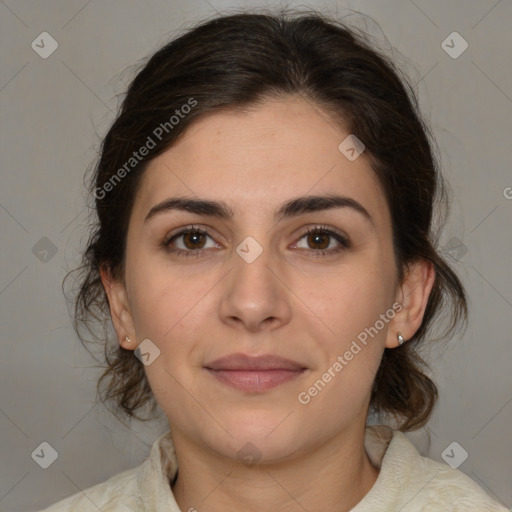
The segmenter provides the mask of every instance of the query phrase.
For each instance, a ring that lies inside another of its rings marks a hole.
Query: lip
[[[268,354],[259,356],[251,356],[241,353],[237,353],[222,357],[204,365],[206,368],[214,370],[262,371],[271,370],[290,370],[295,371],[305,369],[305,366],[292,360]]]
[[[298,377],[307,369],[304,365],[291,360],[272,355],[250,356],[243,354],[233,354],[213,361],[204,366],[211,374],[225,384],[242,391],[251,392],[262,392],[280,385]]]

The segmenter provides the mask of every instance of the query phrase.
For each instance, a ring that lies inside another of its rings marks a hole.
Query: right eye
[[[220,247],[217,243],[213,242],[213,245],[209,247],[205,247],[207,237],[213,240],[207,230],[194,226],[188,226],[165,240],[162,245],[166,248],[166,250],[179,256],[199,256],[203,248],[211,248]],[[179,241],[176,244],[175,241]]]

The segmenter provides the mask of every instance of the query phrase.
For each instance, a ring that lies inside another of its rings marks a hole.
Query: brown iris
[[[308,245],[309,245],[311,241],[313,245],[321,243],[320,244],[323,246],[319,247],[315,247],[318,249],[326,249],[329,245],[329,237],[331,236],[324,233],[318,232],[313,232],[308,234]],[[327,242],[323,244],[320,242],[318,242],[318,239],[325,239],[323,240]]]
[[[205,234],[200,232],[195,231],[191,231],[182,235],[185,246],[189,249],[200,249],[204,246],[205,242]],[[198,243],[202,238],[204,243]],[[189,247],[187,240],[191,242],[191,244]]]

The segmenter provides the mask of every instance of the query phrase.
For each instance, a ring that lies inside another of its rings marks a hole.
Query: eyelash
[[[336,249],[323,250],[317,249],[311,249],[312,252],[317,254],[313,257],[324,257],[330,255],[336,254],[351,247],[351,245],[348,239],[339,233],[325,226],[319,225],[308,229],[300,236],[299,240],[311,234],[322,234],[330,236],[342,245]],[[191,225],[167,238],[162,242],[162,246],[168,251],[178,256],[193,257],[198,257],[205,251],[200,249],[192,250],[173,249],[170,245],[172,241],[181,236],[191,233],[195,233],[208,236],[213,239],[208,230]]]

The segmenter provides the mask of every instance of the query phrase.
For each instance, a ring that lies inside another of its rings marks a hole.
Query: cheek
[[[218,280],[206,275],[191,277],[168,267],[161,268],[153,264],[148,267],[139,266],[139,270],[143,268],[151,268],[150,272],[139,272],[137,276],[133,275],[134,301],[132,312],[138,340],[149,339],[155,344],[159,351],[158,359],[144,368],[157,402],[164,405],[175,403],[189,403],[190,397],[185,390],[194,389],[195,383],[193,379],[196,371],[200,369],[204,350],[211,341],[208,337],[207,323],[212,317],[212,296],[210,292]],[[167,410],[167,414],[173,413]]]
[[[391,314],[385,315],[391,310],[390,295],[383,292],[379,284],[367,274],[367,279],[353,278],[330,284],[333,289],[326,296],[325,292],[312,296],[310,305],[313,310],[315,301],[319,307],[323,304],[322,323],[329,328],[320,330],[325,333],[320,339],[312,327],[310,331],[324,355],[321,362],[301,390],[303,399],[314,403],[313,410],[322,411],[329,410],[333,421],[342,421],[367,406],[376,373],[383,353],[388,324],[392,318]],[[386,321],[381,320],[383,314]]]
[[[392,309],[393,297],[393,274],[388,266],[372,257],[371,262],[367,261],[363,270],[356,271],[353,266],[349,266],[326,279],[316,290],[308,295],[308,307],[317,314],[321,321],[321,332],[325,333],[321,339],[311,326],[310,332],[322,346],[325,356],[308,383],[313,389],[308,387],[303,391],[321,394],[316,402],[321,408],[341,401],[344,405],[336,413],[342,415],[364,403],[369,394],[383,353],[385,339],[389,323],[395,314]]]
[[[315,281],[315,286],[304,282],[300,285],[304,287],[304,293],[307,298],[306,304],[332,333],[345,341],[353,338],[364,329],[371,326],[392,306],[394,294],[393,275],[389,267],[379,262],[369,262],[360,268],[356,268],[352,265],[348,265],[336,272],[324,277],[321,281]]]
[[[176,268],[165,265],[159,265],[152,261],[144,261],[140,258],[132,262],[132,271],[129,275],[131,287],[130,294],[133,300],[130,304],[136,329],[140,336],[152,339],[158,344],[163,344],[177,333],[184,330],[185,324],[190,329],[190,323],[194,321],[201,309],[202,301],[215,284],[215,276],[204,274],[196,276],[185,275]]]

